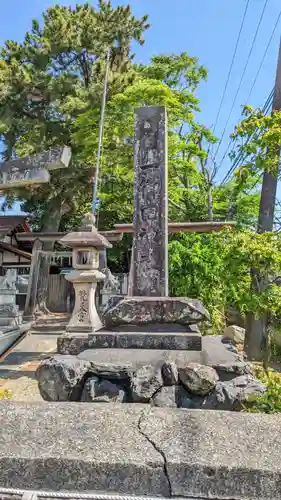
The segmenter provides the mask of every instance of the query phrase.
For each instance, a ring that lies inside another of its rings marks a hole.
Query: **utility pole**
[[[273,230],[278,175],[270,172],[264,172],[263,177],[261,193],[257,232],[260,233],[269,232]],[[263,357],[263,353],[267,346],[266,323],[266,318],[257,320],[252,313],[248,313],[246,320],[245,351],[249,360],[261,360]],[[272,112],[281,110],[281,40],[280,40],[278,60],[272,108]],[[262,283],[258,282],[258,277],[255,273],[255,270],[252,270],[253,277],[252,280],[252,287],[263,287]],[[277,145],[276,155],[280,156],[280,145]]]

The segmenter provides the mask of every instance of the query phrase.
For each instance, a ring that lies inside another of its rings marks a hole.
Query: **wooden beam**
[[[215,222],[189,222],[175,223],[173,222],[168,224],[169,233],[184,232],[207,233],[212,232],[216,232],[228,227],[233,229],[236,225],[236,222],[229,221],[223,222]],[[115,226],[116,232],[125,233],[133,233],[134,229],[133,224],[116,224]]]
[[[69,233],[63,232],[27,232],[25,233],[17,233],[17,241],[22,242],[32,242],[38,239],[41,241],[51,241],[55,242],[60,240],[64,236]],[[110,231],[98,231],[105,237],[111,242],[117,242],[122,240],[123,236],[122,232],[114,230]]]

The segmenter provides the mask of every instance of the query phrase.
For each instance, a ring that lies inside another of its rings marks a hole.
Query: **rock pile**
[[[114,354],[115,358],[107,359],[111,354],[109,350],[88,350],[77,356],[65,355],[57,355],[44,360],[37,369],[36,375],[42,397],[48,401],[76,401],[97,403],[101,402],[138,403],[146,403],[154,406],[196,409],[229,410],[239,411],[250,396],[257,396],[265,392],[266,387],[253,376],[251,365],[240,356],[232,343],[226,343],[223,337],[205,337],[203,353],[176,351],[155,351],[153,359],[145,359],[145,352],[141,360],[136,349],[133,354],[125,350],[115,350]],[[136,359],[132,359],[135,352]]]

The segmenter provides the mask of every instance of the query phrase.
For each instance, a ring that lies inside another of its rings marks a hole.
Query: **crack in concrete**
[[[167,483],[169,495],[169,497],[172,497],[172,487],[171,482],[168,471],[168,467],[167,460],[165,454],[157,444],[145,433],[141,427],[142,422],[143,422],[146,417],[146,414],[142,411],[139,419],[138,422],[137,426],[140,433],[153,447],[161,456],[162,457],[164,462],[163,465],[163,470]]]

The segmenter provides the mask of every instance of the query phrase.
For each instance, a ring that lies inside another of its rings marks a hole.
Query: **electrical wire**
[[[236,159],[235,159],[233,164],[228,171],[225,176],[221,184],[222,185],[224,185],[228,180],[234,171],[240,166],[241,166],[245,159],[247,158],[248,154],[246,153],[240,152]],[[273,99],[274,89],[273,89],[270,94],[265,103],[261,111],[265,114],[267,114],[272,105]],[[250,141],[252,137],[251,135],[246,141],[245,145],[247,145]]]
[[[215,133],[216,128],[220,114],[225,96],[229,81],[232,70],[236,56],[242,32],[250,1],[251,0],[247,0],[247,3],[244,12],[238,35],[230,66],[227,77],[223,92],[220,103],[213,130],[213,133]]]
[[[260,16],[259,20],[254,37],[252,43],[242,74],[236,93],[234,98],[232,104],[222,135],[220,140],[214,157],[214,162],[215,160],[221,145],[228,125],[239,93],[241,86],[243,82],[246,71],[253,51],[254,47],[259,31],[264,15],[268,2],[268,0],[265,0],[265,1],[262,12]]]
[[[275,24],[272,31],[270,38],[264,53],[259,67],[254,80],[251,88],[247,98],[246,102],[249,102],[252,92],[256,83],[260,72],[266,57],[268,51],[272,41],[279,22],[281,17],[281,9],[280,11]]]
[[[262,109],[263,114],[267,114],[268,110],[268,107],[271,107],[273,101],[274,89],[275,88],[273,88]],[[232,143],[235,141],[233,140],[235,139],[231,138],[226,149],[224,154],[221,160],[219,165],[216,170],[216,174],[219,171],[226,156]],[[242,114],[241,117],[242,119]]]

